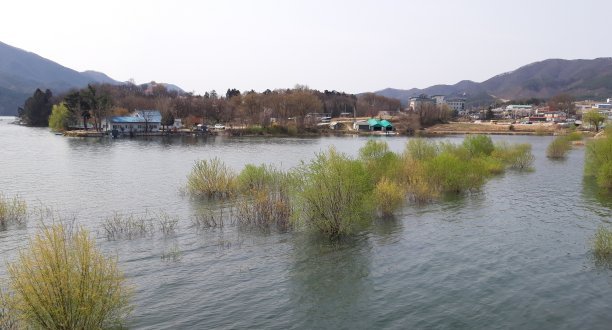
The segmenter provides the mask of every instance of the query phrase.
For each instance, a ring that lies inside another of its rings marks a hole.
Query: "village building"
[[[159,132],[161,125],[161,115],[159,111],[155,110],[138,110],[129,116],[114,116],[110,118],[108,126],[110,130],[122,133],[130,133]]]

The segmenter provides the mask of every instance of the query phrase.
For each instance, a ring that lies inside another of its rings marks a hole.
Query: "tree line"
[[[266,90],[262,92],[248,91],[242,92],[236,89],[228,89],[224,95],[213,90],[200,95],[169,90],[164,85],[153,83],[142,85],[137,85],[130,83],[119,85],[102,84],[98,85],[89,85],[85,88],[72,90],[54,97],[49,90],[45,92],[38,90],[25,103],[18,113],[23,123],[33,126],[47,126],[51,123],[59,129],[68,129],[75,126],[100,130],[106,117],[127,115],[137,109],[157,109],[168,122],[180,117],[186,126],[210,123],[224,123],[247,126],[251,125],[268,126],[274,122],[280,125],[295,125],[298,129],[307,127],[315,123],[313,114],[324,114],[334,117],[344,114],[348,116],[375,116],[380,111],[397,111],[401,109],[400,101],[371,93],[357,95],[328,90],[318,91],[299,84],[289,89]]]

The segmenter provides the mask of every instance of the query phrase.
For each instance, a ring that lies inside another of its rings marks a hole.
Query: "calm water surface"
[[[197,231],[190,227],[190,218],[203,206],[179,193],[195,160],[218,157],[237,170],[247,163],[273,163],[288,169],[331,145],[353,156],[368,138],[358,137],[290,138],[232,138],[80,139],[55,136],[47,130],[14,126],[5,116],[0,122],[0,193],[23,196],[30,205],[50,206],[63,217],[73,217],[96,234],[104,251],[116,254],[135,290],[135,312],[129,324],[131,328],[175,329],[179,328],[354,329],[409,329],[413,328],[610,329],[612,325],[612,269],[592,259],[589,241],[598,226],[610,222],[612,202],[583,178],[584,148],[573,149],[566,161],[549,161],[543,154],[552,137],[493,136],[494,140],[531,143],[536,157],[535,171],[527,173],[508,172],[489,181],[481,192],[424,206],[406,206],[393,220],[377,221],[357,237],[334,243],[303,233],[286,234],[246,232],[229,225],[222,230]],[[131,240],[107,241],[101,233],[101,223],[115,211],[130,214],[156,213],[162,210],[181,219],[175,236]],[[17,251],[38,224],[32,219],[27,229],[11,228],[0,232],[1,276],[5,277],[5,261],[13,260]],[[386,138],[393,150],[402,151],[407,137]],[[162,254],[178,250],[179,260],[162,260]],[[449,137],[451,141],[461,142],[462,137]]]

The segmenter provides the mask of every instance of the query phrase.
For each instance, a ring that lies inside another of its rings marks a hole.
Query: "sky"
[[[104,72],[116,80],[143,83],[152,81],[172,83],[199,94],[212,90],[223,92],[230,88],[261,91],[266,89],[287,88],[300,84],[321,90],[335,90],[355,93],[380,90],[388,87],[404,89],[423,88],[436,84],[453,84],[465,79],[479,82],[530,63],[550,58],[587,59],[612,56],[612,0],[566,0],[415,0],[337,1],[304,0],[160,1],[154,0],[52,1],[13,0],[2,4],[0,15],[0,41],[34,53],[78,71],[93,70]]]

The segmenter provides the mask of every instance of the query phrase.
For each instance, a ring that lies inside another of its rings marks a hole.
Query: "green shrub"
[[[6,197],[2,194],[0,194],[0,228],[4,228],[8,225],[12,223],[20,224],[20,225],[24,224],[27,219],[27,205],[25,201],[17,196],[15,196],[12,198]]]
[[[566,135],[566,139],[571,142],[574,141],[580,141],[583,139],[583,135],[579,132],[574,130],[572,131]]]
[[[415,138],[411,139],[407,142],[404,154],[405,158],[421,161],[428,160],[434,157],[438,154],[438,147],[436,143],[432,141],[428,140],[424,138]]]
[[[606,228],[601,225],[596,232],[593,239],[593,252],[597,258],[606,260],[612,259],[612,230]]]
[[[492,155],[493,158],[501,160],[503,163],[511,168],[521,170],[530,169],[535,159],[534,155],[532,153],[532,146],[529,144],[523,144],[509,145],[504,142],[496,144],[495,149]]]
[[[328,152],[319,154],[308,164],[303,164],[298,171],[300,179],[296,197],[297,209],[296,216],[308,226],[313,228],[322,233],[331,237],[336,237],[352,233],[358,227],[369,222],[374,209],[372,201],[372,177],[362,162],[350,158],[332,148]]]
[[[596,177],[596,181],[598,185],[599,186],[603,188],[610,189],[612,189],[612,162],[606,162],[600,166]]]
[[[560,159],[565,158],[568,151],[571,150],[571,146],[570,142],[566,136],[558,136],[551,142],[547,148],[546,154],[548,158],[556,159]]]
[[[384,141],[369,140],[359,151],[359,159],[364,162],[365,166],[371,174],[375,183],[384,176],[396,178],[399,174],[399,168],[402,160],[396,154],[389,150],[388,144]]]
[[[482,164],[478,162],[472,162],[464,160],[449,152],[443,152],[425,164],[425,174],[428,182],[442,192],[454,192],[458,193],[479,188],[483,185],[488,174],[486,170]]]
[[[196,162],[193,167],[192,171],[188,177],[188,190],[193,196],[212,198],[228,198],[233,196],[236,191],[236,178],[234,172],[218,158],[214,158],[210,160],[201,160]]]
[[[60,223],[44,228],[30,240],[28,248],[20,252],[18,260],[8,266],[10,290],[15,294],[9,302],[10,311],[31,328],[58,329],[92,329],[113,328],[122,326],[131,309],[129,303],[130,291],[121,272],[118,268],[116,258],[106,258],[98,249],[86,230],[80,229],[70,231]]]
[[[387,178],[383,177],[376,185],[374,191],[374,199],[376,203],[378,209],[380,213],[384,216],[390,216],[398,209],[402,206],[405,199],[405,192],[400,185],[392,181]]]
[[[286,183],[282,181],[286,180],[286,174],[271,165],[265,165],[265,164],[257,166],[252,164],[247,164],[237,177],[237,186],[239,191],[243,193],[247,193],[252,190],[256,190],[256,191],[268,188],[272,186],[276,186]]]
[[[594,139],[588,142],[586,146],[585,163],[585,174],[588,176],[595,176],[599,173],[599,169],[605,164],[612,162],[612,134],[607,134],[607,137],[599,139]]]
[[[463,145],[469,152],[472,157],[483,156],[481,155],[487,156],[491,155],[495,148],[493,143],[490,137],[486,135],[468,135],[464,138]]]

